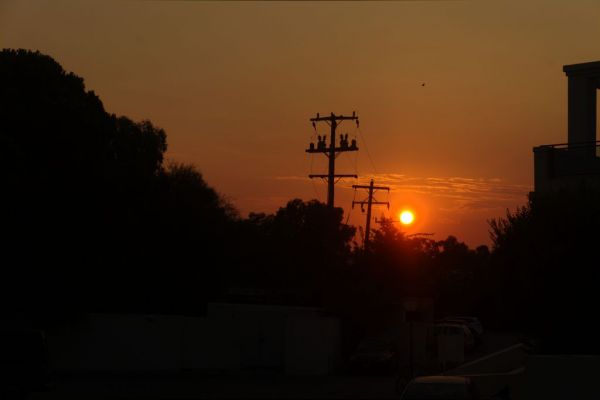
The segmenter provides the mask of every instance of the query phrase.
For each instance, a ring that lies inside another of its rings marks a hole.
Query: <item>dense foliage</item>
[[[592,318],[595,313],[595,295],[599,282],[596,246],[600,241],[600,194],[596,189],[582,187],[577,191],[560,192],[549,195],[532,195],[527,205],[501,219],[491,221],[492,237],[494,242],[492,271],[490,289],[495,295],[492,309],[496,318],[502,325],[524,330],[541,340],[547,351],[597,353],[600,349],[594,334]]]

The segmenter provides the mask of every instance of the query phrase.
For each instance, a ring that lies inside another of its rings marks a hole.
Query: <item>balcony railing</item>
[[[567,143],[544,145],[534,148],[534,152],[537,157],[543,154],[549,163],[548,167],[552,167],[553,171],[549,171],[556,175],[570,175],[593,174],[600,174],[600,140],[595,142],[575,143]]]
[[[536,191],[542,190],[543,191],[571,185],[583,180],[597,186],[600,182],[600,141],[577,143],[566,143],[546,145],[539,146],[534,148],[535,180]]]
[[[595,156],[600,157],[600,141],[594,141],[590,142],[568,143],[553,144],[539,146],[535,149],[546,148],[550,148],[558,150],[571,150],[575,151],[580,150],[586,151],[585,150],[595,149]]]

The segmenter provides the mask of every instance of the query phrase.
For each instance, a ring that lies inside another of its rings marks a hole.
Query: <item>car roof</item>
[[[477,322],[479,321],[477,317],[467,316],[448,316],[447,319],[457,319],[464,320],[472,322]]]
[[[435,383],[456,384],[465,384],[470,380],[466,377],[460,376],[424,376],[418,377],[413,379],[412,382],[417,383]]]
[[[439,320],[439,323],[442,323],[453,322],[461,324],[465,324],[472,321],[468,321],[468,320],[456,317],[450,317],[446,318]]]
[[[472,327],[472,326],[477,323],[473,321],[469,321],[462,319],[446,319],[439,321],[438,324],[448,324],[459,325],[468,327]]]

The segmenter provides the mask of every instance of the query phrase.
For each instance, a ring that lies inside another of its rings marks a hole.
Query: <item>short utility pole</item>
[[[353,209],[355,204],[359,204],[361,206],[361,210],[364,211],[364,205],[367,204],[367,212],[364,245],[364,249],[367,250],[369,245],[370,230],[371,218],[371,213],[372,205],[387,205],[388,210],[390,206],[389,202],[374,201],[374,192],[377,190],[386,190],[389,192],[390,188],[382,186],[374,186],[374,182],[372,178],[369,185],[353,185],[352,187],[355,189],[368,189],[368,199],[365,201],[352,201],[352,207]]]
[[[306,152],[311,153],[324,153],[329,159],[329,165],[328,174],[310,174],[308,178],[322,178],[326,180],[328,184],[327,203],[328,207],[334,208],[334,191],[335,179],[349,177],[357,178],[357,174],[335,174],[335,159],[339,153],[358,150],[357,144],[355,138],[348,144],[348,135],[340,135],[340,143],[336,148],[336,129],[343,120],[355,120],[358,127],[359,121],[354,111],[352,116],[335,115],[333,112],[330,116],[320,116],[318,112],[315,118],[311,118],[312,124],[316,131],[316,122],[325,122],[330,125],[330,137],[329,146],[326,145],[326,136],[321,137],[319,134],[317,144],[311,143]]]

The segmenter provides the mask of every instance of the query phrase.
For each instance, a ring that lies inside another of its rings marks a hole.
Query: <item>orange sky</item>
[[[394,216],[404,205],[415,210],[418,218],[409,232],[433,232],[438,239],[452,233],[472,246],[489,242],[487,220],[526,202],[526,193],[532,189],[532,145],[566,142],[566,82],[561,65],[600,59],[600,1],[527,1],[268,2],[120,1],[4,1],[0,3],[0,47],[37,49],[54,57],[64,68],[85,78],[87,87],[99,94],[108,111],[138,119],[148,118],[168,132],[168,158],[197,164],[209,183],[229,198],[245,216],[250,211],[271,212],[293,197],[325,199],[325,184],[305,178],[311,172],[311,157],[304,152],[314,132],[308,119],[318,112],[350,113],[356,109],[361,121],[362,138],[350,123],[343,123],[340,133],[356,134],[361,151],[340,156],[337,170],[341,173],[358,173],[362,184],[374,176],[376,183],[393,187],[389,198]],[[353,179],[338,185],[335,204],[350,209]],[[326,173],[324,157],[313,156],[312,172]],[[364,218],[357,208],[350,214],[350,222],[362,225]],[[389,200],[384,193],[378,199]]]

